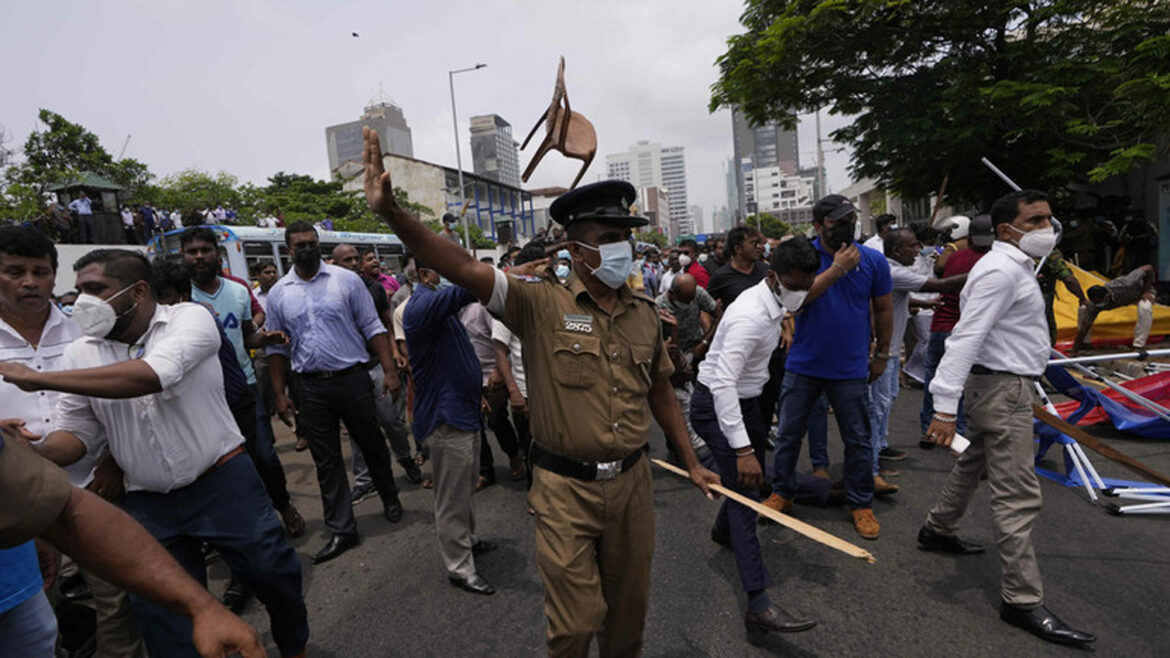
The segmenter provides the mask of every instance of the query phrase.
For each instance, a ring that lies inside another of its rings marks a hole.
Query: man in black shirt
[[[756,229],[745,226],[739,226],[729,230],[724,248],[724,257],[727,262],[715,271],[707,286],[707,292],[719,303],[724,310],[744,291],[754,286],[766,277],[768,270],[768,265],[759,258],[763,248],[764,238]]]

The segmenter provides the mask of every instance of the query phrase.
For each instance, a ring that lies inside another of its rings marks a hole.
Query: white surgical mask
[[[1024,231],[1008,224],[1010,229],[1022,234],[1017,243],[1021,251],[1034,258],[1046,258],[1055,247],[1058,237],[1053,227],[1048,227],[1031,231]]]
[[[72,316],[86,336],[98,338],[106,338],[114,327],[118,319],[134,311],[136,304],[119,316],[109,302],[131,288],[133,284],[110,296],[108,300],[86,293],[80,294],[74,304]]]
[[[777,281],[776,289],[773,289],[773,293],[777,300],[788,313],[796,313],[801,308],[809,291],[799,291],[789,290]]]
[[[614,289],[620,288],[625,282],[630,273],[633,266],[632,245],[626,241],[605,244],[596,247],[575,241],[580,247],[599,252],[601,259],[601,263],[597,269],[591,269],[591,273],[606,285]]]
[[[678,260],[681,267],[685,270],[692,262],[691,258],[687,255],[684,254],[679,256]]]
[[[699,259],[700,263],[705,263],[708,259],[708,254],[704,253],[699,255]]]
[[[564,280],[569,276],[570,270],[568,265],[561,263],[556,268],[556,274],[559,279]]]

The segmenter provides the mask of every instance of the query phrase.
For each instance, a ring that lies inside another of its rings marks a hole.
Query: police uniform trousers
[[[654,537],[653,495],[649,459],[641,458],[625,472],[610,480],[587,481],[564,476],[535,466],[529,502],[534,511],[538,567],[545,586],[545,612],[547,619],[547,644],[549,656],[587,656],[593,636],[598,635],[600,656],[633,656],[641,653],[648,600]]]
[[[990,490],[990,502],[994,532],[1002,569],[1001,595],[1004,601],[1020,607],[1035,607],[1043,602],[1043,586],[1031,538],[1031,531],[1042,504],[1040,485],[1034,469],[1034,456],[1032,412],[1033,394],[1032,380],[1013,374],[971,374],[964,389],[964,401],[970,445],[958,459],[939,498],[926,519],[926,525],[936,532],[949,536],[954,535],[982,476],[986,472]]]

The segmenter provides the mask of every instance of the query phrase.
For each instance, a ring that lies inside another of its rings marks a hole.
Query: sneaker
[[[885,467],[879,469],[879,476],[884,477],[894,477],[902,475],[899,470],[890,468],[883,468]]]
[[[355,506],[376,493],[375,489],[372,483],[355,486],[351,491],[351,504]]]
[[[879,458],[888,461],[900,461],[906,459],[908,453],[898,450],[891,447],[883,448],[879,453]]]
[[[308,439],[299,436],[293,449],[297,452],[302,452],[309,448]]]
[[[874,540],[878,539],[880,532],[880,525],[873,513],[871,508],[852,509],[850,512],[855,528],[860,536],[865,539]]]
[[[874,477],[874,495],[879,496],[894,494],[899,491],[900,487],[897,485],[891,484],[886,481],[879,475]]]

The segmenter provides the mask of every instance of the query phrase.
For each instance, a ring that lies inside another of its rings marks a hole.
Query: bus
[[[282,277],[290,267],[284,228],[262,228],[250,226],[205,225],[216,233],[224,272],[245,280],[252,280],[251,269],[261,262],[273,262]],[[400,271],[404,246],[396,235],[391,234],[317,230],[323,257],[328,258],[333,248],[340,244],[350,244],[360,249],[364,246],[373,248],[380,262],[396,271]],[[169,231],[151,239],[146,248],[150,258],[160,255],[176,259],[180,257],[179,237],[186,228]]]

